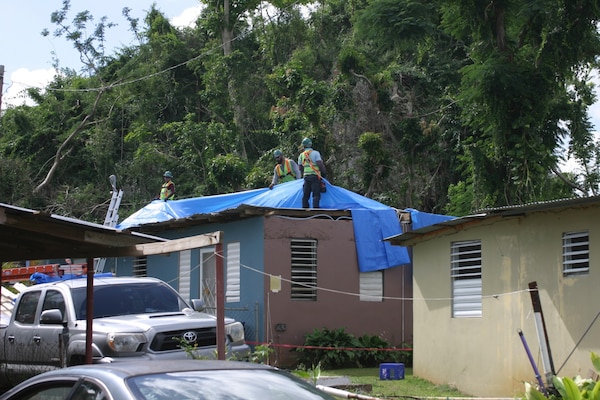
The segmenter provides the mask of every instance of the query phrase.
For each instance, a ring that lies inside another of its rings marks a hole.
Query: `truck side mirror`
[[[55,324],[62,325],[63,323],[63,317],[62,312],[58,309],[50,309],[42,312],[40,316],[40,324],[46,324],[51,325]]]
[[[205,307],[203,300],[199,299],[191,299],[192,306],[195,311],[204,311]]]

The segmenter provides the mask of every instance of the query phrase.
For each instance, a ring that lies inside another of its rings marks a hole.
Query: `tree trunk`
[[[247,154],[244,141],[245,134],[244,111],[239,102],[239,98],[235,81],[233,78],[233,71],[230,66],[229,72],[228,87],[228,92],[233,109],[234,117],[234,123],[238,131],[241,157],[245,160],[247,160]],[[234,38],[230,18],[230,13],[229,0],[224,0],[223,17],[223,26],[222,35],[223,51],[226,58],[232,54],[233,42]]]

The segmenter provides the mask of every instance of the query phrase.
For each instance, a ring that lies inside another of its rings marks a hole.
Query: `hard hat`
[[[166,171],[163,176],[164,177],[172,178],[173,176],[174,175],[170,172],[172,171]]]
[[[308,148],[312,147],[312,140],[309,138],[307,137],[302,140],[302,146],[306,148]]]
[[[273,154],[274,158],[276,158],[283,155],[282,151],[278,149],[279,150],[275,150]]]

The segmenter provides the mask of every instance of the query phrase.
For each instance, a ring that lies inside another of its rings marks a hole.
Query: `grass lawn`
[[[405,379],[401,380],[379,380],[379,368],[354,368],[352,369],[341,369],[326,371],[321,371],[321,376],[344,376],[349,377],[353,385],[362,385],[357,387],[360,391],[349,388],[344,390],[354,393],[387,399],[406,397],[410,398],[437,397],[470,397],[446,385],[436,385],[418,377],[412,376],[412,368],[405,368]],[[361,388],[368,388],[370,384],[371,392],[366,392]]]

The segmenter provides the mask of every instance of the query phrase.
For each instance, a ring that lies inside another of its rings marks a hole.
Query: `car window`
[[[65,309],[65,304],[64,299],[61,293],[55,290],[48,290],[45,295],[44,302],[42,307],[42,311],[53,309],[59,309],[64,317]]]
[[[326,399],[333,399],[333,397],[302,380],[280,371],[268,370],[210,370],[147,375],[131,378],[126,382],[130,388],[140,399],[151,400],[218,400],[222,399],[233,400],[261,399],[282,400],[303,399],[307,400]]]
[[[165,285],[153,283],[142,283],[138,284],[122,284],[97,286],[94,290],[94,318],[117,316],[133,314],[153,313],[160,312],[180,312],[186,305],[176,292]],[[72,296],[77,312],[77,319],[85,319],[87,303],[86,292],[86,288],[76,288],[72,290]]]
[[[72,391],[73,387],[76,383],[76,381],[70,381],[68,382],[52,382],[40,384],[33,386],[24,391],[22,391],[7,399],[8,400],[62,400],[67,399],[70,392]]]
[[[41,291],[35,291],[29,292],[23,294],[18,306],[15,317],[15,320],[21,323],[26,324],[33,324],[35,318],[35,314],[38,302],[41,295]]]
[[[76,387],[74,392],[70,398],[70,400],[109,400],[109,398],[103,390],[99,386],[92,382],[86,381],[81,381],[80,384]]]
[[[63,380],[39,383],[20,391],[11,396],[6,400],[99,400],[111,400],[112,398],[96,383],[81,379],[77,380]]]

